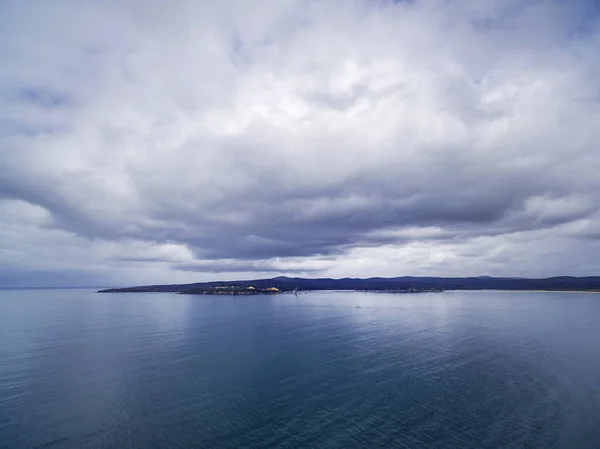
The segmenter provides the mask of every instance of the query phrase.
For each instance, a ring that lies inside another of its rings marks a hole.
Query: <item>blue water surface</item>
[[[600,448],[600,295],[571,293],[457,292],[409,294],[330,292],[267,296],[190,296],[157,293],[99,294],[89,290],[0,290],[0,447],[5,448],[436,448]]]

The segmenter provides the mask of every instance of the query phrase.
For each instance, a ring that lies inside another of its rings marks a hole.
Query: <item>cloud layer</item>
[[[6,285],[175,282],[291,273],[311,276],[436,275],[588,275],[600,272],[598,252],[600,233],[600,58],[600,26],[593,2],[491,0],[456,2],[429,0],[398,2],[376,1],[237,0],[220,2],[136,0],[96,2],[95,1],[5,2],[0,7],[0,55],[0,236],[0,283]]]

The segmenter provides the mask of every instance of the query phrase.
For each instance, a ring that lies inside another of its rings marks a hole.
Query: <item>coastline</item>
[[[265,294],[278,294],[292,292],[323,291],[347,291],[393,293],[418,293],[452,291],[504,291],[557,292],[600,293],[600,276],[584,277],[575,277],[563,276],[541,279],[517,278],[497,278],[482,276],[461,278],[415,277],[410,276],[391,278],[345,278],[341,279],[321,278],[293,278],[281,276],[275,278],[247,280],[202,282],[187,284],[148,285],[105,289],[98,292],[106,293],[164,292],[186,294],[246,295]]]

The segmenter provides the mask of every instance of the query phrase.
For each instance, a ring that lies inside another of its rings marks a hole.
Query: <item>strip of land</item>
[[[185,294],[238,295],[276,294],[290,292],[328,290],[343,290],[397,293],[412,293],[435,292],[450,290],[494,290],[517,291],[557,291],[600,292],[600,276],[586,277],[574,277],[566,276],[537,279],[524,278],[492,277],[488,276],[456,278],[428,277],[362,278],[350,278],[336,279],[324,278],[312,279],[281,276],[269,279],[242,280],[236,281],[220,281],[185,284],[153,285],[105,289],[98,292],[107,293],[165,292]]]

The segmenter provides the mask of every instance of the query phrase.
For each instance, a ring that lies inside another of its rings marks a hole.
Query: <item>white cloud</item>
[[[111,282],[177,281],[214,278],[217,270],[230,277],[290,272],[347,276],[422,274],[589,274],[600,267],[578,232],[590,236],[598,209],[600,120],[597,48],[600,32],[585,4],[530,1],[446,2],[433,0],[408,2],[319,1],[210,2],[182,1],[169,6],[157,1],[63,2],[8,2],[2,17],[0,99],[0,189],[3,216],[0,264],[26,277],[28,271],[82,268]],[[561,254],[549,259],[538,251],[549,244]],[[70,262],[54,263],[60,254]]]

